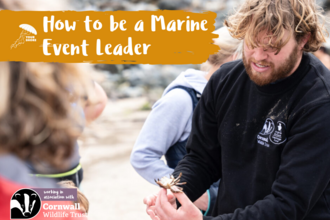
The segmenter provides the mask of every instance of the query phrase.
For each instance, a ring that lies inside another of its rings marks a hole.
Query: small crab
[[[183,192],[183,188],[177,186],[179,185],[183,185],[187,182],[179,183],[181,175],[183,174],[181,172],[178,177],[175,179],[173,175],[171,175],[171,178],[169,178],[165,176],[160,179],[154,181],[158,184],[158,185],[162,187],[162,188],[169,189],[174,193],[176,193]]]

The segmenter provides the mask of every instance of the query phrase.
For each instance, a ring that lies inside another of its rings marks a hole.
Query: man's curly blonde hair
[[[238,39],[243,39],[248,46],[253,48],[260,47],[270,47],[276,49],[276,54],[289,41],[290,37],[284,38],[284,32],[287,30],[292,33],[296,41],[300,42],[303,37],[310,33],[310,36],[302,51],[311,52],[318,50],[322,43],[326,42],[326,37],[328,33],[325,28],[325,18],[322,14],[322,8],[316,5],[315,0],[246,0],[236,13],[225,20],[224,25],[227,26],[232,36]],[[258,34],[263,31],[269,34],[263,39],[258,39]],[[324,20],[321,24],[320,20]]]

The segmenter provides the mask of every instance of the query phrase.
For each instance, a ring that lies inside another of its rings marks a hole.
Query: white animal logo
[[[264,128],[263,128],[265,131],[265,133],[270,133],[270,132],[272,128],[271,123],[267,122],[269,123],[265,123],[264,126]]]
[[[275,125],[272,119],[268,118],[269,119],[266,119],[265,123],[264,123],[262,131],[259,133],[263,135],[268,135],[272,133],[274,129]]]
[[[14,210],[12,209],[17,208],[21,212],[23,216],[29,218],[34,217],[36,212],[33,212],[34,209],[40,209],[40,197],[32,190],[31,189],[32,193],[28,193],[27,190],[28,189],[23,190],[19,190],[18,192],[16,192],[12,198],[10,205],[11,210]],[[39,207],[35,207],[37,201],[39,201],[38,203]],[[37,210],[37,214],[39,211],[40,210]],[[17,214],[17,209],[16,212]]]

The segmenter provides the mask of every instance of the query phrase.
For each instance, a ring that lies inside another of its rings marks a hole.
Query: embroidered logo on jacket
[[[259,133],[263,135],[268,135],[272,133],[274,131],[275,125],[272,119],[268,118],[267,118],[264,124],[262,131]]]
[[[277,122],[275,127],[275,124],[273,120],[269,118],[267,118],[260,133],[258,134],[257,138],[257,142],[261,145],[268,147],[270,146],[270,143],[277,145],[284,143],[286,140],[287,139],[285,134],[286,126],[284,122],[280,121]]]

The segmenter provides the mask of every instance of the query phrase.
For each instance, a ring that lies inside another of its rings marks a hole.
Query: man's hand
[[[158,198],[159,193],[157,194],[153,194],[148,196],[144,198],[143,202],[147,205],[147,209],[146,210],[147,214],[149,214],[149,211],[153,211],[154,213],[157,198]],[[168,195],[167,193],[167,197],[170,204],[176,209],[177,207],[176,203],[176,199],[172,192],[170,191]]]
[[[202,214],[200,210],[194,205],[184,193],[176,193],[174,194],[175,196],[181,204],[181,207],[177,210],[172,201],[169,201],[166,189],[161,189],[157,196],[153,197],[154,200],[156,200],[154,208],[153,209],[151,205],[148,211],[147,212],[150,216],[152,220],[186,220],[184,219],[191,220],[202,220]]]

